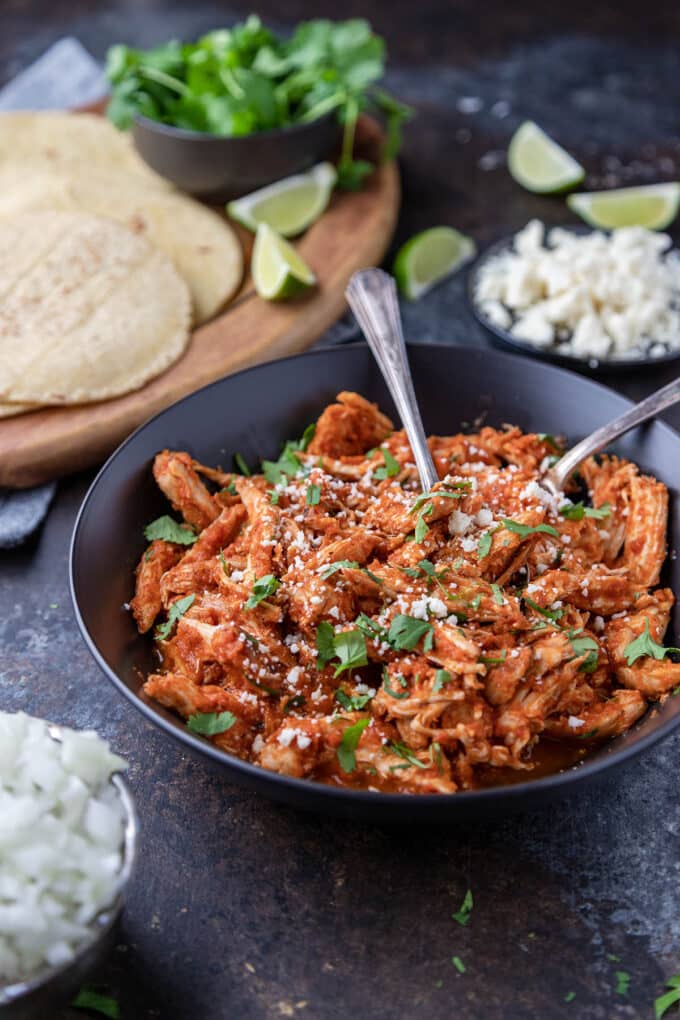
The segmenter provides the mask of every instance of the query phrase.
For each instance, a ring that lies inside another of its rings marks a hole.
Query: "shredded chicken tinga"
[[[666,551],[667,489],[629,462],[608,456],[582,464],[585,503],[575,489],[558,499],[540,481],[559,449],[554,438],[509,427],[428,440],[441,482],[422,494],[408,441],[375,406],[354,393],[342,392],[298,442],[287,443],[278,461],[262,463],[263,474],[250,476],[206,468],[182,452],[163,451],[156,457],[153,476],[185,523],[164,516],[145,529],[151,541],[138,566],[132,611],[142,634],[153,628],[161,665],[144,683],[144,694],[183,716],[189,728],[224,750],[279,773],[346,787],[409,793],[450,793],[499,781],[512,770],[531,770],[546,740],[581,750],[627,730],[646,710],[680,684],[680,664],[668,660],[662,643],[673,601],[671,590],[656,588]]]

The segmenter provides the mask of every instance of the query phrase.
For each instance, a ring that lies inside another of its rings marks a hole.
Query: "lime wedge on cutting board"
[[[255,232],[260,223],[265,223],[284,237],[292,237],[307,229],[326,209],[337,178],[335,167],[331,163],[325,162],[317,165],[305,174],[299,174],[283,179],[231,202],[226,206],[229,216],[247,228]]]
[[[393,272],[400,290],[405,297],[411,300],[419,298],[441,280],[455,272],[460,266],[475,254],[476,249],[473,241],[453,228],[442,226],[426,230],[416,235],[404,244],[399,250],[394,261]]]
[[[613,229],[629,226],[639,226],[654,230],[664,229],[676,218],[680,204],[680,183],[675,182],[590,193],[578,193],[567,197],[568,206],[594,228]]]
[[[584,168],[532,121],[526,121],[517,129],[510,142],[507,157],[508,168],[513,178],[526,189],[535,193],[547,194],[564,191],[580,183],[586,174]]]
[[[267,224],[258,225],[253,252],[251,270],[257,293],[266,300],[280,300],[297,295],[313,286],[316,282],[316,277],[292,246]]]

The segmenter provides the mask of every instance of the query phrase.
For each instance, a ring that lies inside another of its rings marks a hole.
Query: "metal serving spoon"
[[[406,352],[395,282],[391,276],[380,269],[370,268],[355,273],[350,280],[346,292],[346,297],[374,355],[396,405],[414,455],[423,491],[429,491],[439,479],[428,446],[414,390]],[[567,480],[583,460],[602,449],[634,427],[643,423],[680,400],[680,377],[674,380],[587,437],[562,456],[544,476],[543,483],[560,495]]]

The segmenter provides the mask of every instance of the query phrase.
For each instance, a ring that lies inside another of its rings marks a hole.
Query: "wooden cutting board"
[[[320,285],[310,295],[289,303],[268,303],[255,293],[248,273],[235,300],[215,319],[195,330],[185,355],[167,371],[136,392],[98,404],[46,409],[0,421],[0,487],[25,488],[99,463],[139,424],[181,397],[222,376],[253,364],[305,350],[345,311],[344,289],[354,270],[380,263],[392,238],[399,210],[400,182],[395,162],[380,165],[361,191],[354,193],[335,193],[326,212],[304,235],[296,246],[316,274]],[[382,136],[376,122],[362,118],[359,150],[368,153],[376,149]],[[249,257],[253,237],[246,231],[238,231]]]

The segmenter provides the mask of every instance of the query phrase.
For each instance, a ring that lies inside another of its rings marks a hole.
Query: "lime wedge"
[[[331,163],[325,162],[314,166],[308,173],[291,176],[229,203],[226,208],[232,218],[254,232],[260,223],[266,223],[284,237],[292,237],[307,229],[323,212],[327,206],[337,178],[335,167]]]
[[[251,270],[257,293],[266,300],[280,300],[294,296],[312,287],[316,282],[316,277],[292,246],[267,224],[263,223],[258,226],[253,252]]]
[[[594,228],[613,229],[630,226],[639,226],[654,230],[664,229],[676,218],[680,204],[680,183],[674,182],[645,186],[625,188],[593,193],[579,193],[567,197],[568,206]]]
[[[532,121],[526,121],[517,129],[510,142],[507,157],[508,168],[513,178],[529,191],[544,194],[562,192],[580,183],[586,174],[584,168]]]
[[[453,228],[442,226],[426,230],[409,239],[398,251],[393,266],[393,272],[400,290],[405,297],[411,300],[419,298],[441,280],[452,274],[465,262],[475,254],[476,249],[473,241]]]

